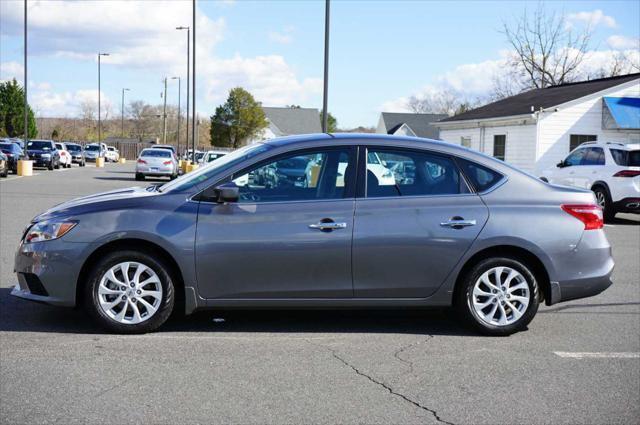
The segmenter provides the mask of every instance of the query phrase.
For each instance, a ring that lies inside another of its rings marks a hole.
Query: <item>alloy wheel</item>
[[[495,267],[488,270],[479,277],[473,286],[472,297],[472,305],[475,312],[480,319],[486,323],[495,326],[506,326],[517,322],[524,314],[529,304],[531,295],[526,279],[521,273],[511,267]]]
[[[600,190],[599,190],[595,192],[597,204],[604,210],[605,209],[606,201],[606,197],[604,192]]]
[[[98,295],[100,307],[105,314],[116,322],[124,324],[137,324],[148,320],[154,315],[161,305],[163,291],[159,277],[153,269],[139,262],[122,262],[113,266],[105,272],[100,281],[98,288]]]

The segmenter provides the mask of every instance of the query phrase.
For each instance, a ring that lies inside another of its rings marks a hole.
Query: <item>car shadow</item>
[[[151,178],[145,178],[145,180],[136,180],[135,177],[126,177],[106,176],[94,176],[93,179],[108,181],[128,181],[137,182],[142,184],[145,182],[160,182],[165,183],[170,181],[169,179],[165,179],[159,178],[155,179]]]
[[[478,334],[458,324],[446,310],[415,310],[411,309],[377,310],[341,310],[244,310],[202,311],[186,317],[173,317],[157,332],[273,333],[383,333],[429,335],[477,336]],[[10,296],[10,288],[0,288],[0,332],[32,332],[82,334],[106,334],[103,330],[92,322],[82,309],[63,308],[35,303]]]
[[[615,225],[627,225],[636,226],[640,225],[640,215],[625,214],[621,216],[620,214],[613,219],[607,222],[606,224]]]

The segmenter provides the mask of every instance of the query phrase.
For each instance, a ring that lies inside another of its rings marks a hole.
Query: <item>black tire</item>
[[[149,255],[143,252],[130,250],[118,250],[108,254],[94,265],[84,288],[84,306],[89,314],[99,325],[112,332],[123,334],[136,334],[152,332],[165,323],[171,314],[175,303],[175,295],[174,284],[166,266],[155,256]],[[110,268],[117,264],[126,261],[133,261],[141,263],[152,269],[158,275],[162,288],[162,298],[158,310],[148,319],[138,324],[127,324],[118,322],[107,315],[100,306],[98,295],[98,290],[101,278]]]
[[[140,173],[136,173],[135,176],[135,180],[137,181],[141,181],[145,180],[145,176],[144,175]]]
[[[54,170],[54,161],[52,160],[50,164],[49,164],[47,168],[51,171]]]
[[[616,214],[611,197],[608,191],[605,187],[598,185],[592,189],[596,197],[597,203],[602,207],[603,211],[603,217],[605,222],[610,222],[614,220]]]
[[[54,168],[56,169],[60,169],[60,162],[58,162],[60,161],[56,162]]]
[[[539,286],[535,276],[523,262],[515,258],[503,257],[493,257],[481,261],[471,268],[462,278],[456,291],[456,296],[454,303],[458,317],[462,318],[466,324],[471,326],[484,335],[495,336],[507,336],[525,329],[537,312],[539,305]],[[520,318],[513,323],[504,325],[495,325],[485,322],[478,314],[472,306],[473,298],[473,289],[476,282],[485,272],[496,267],[508,267],[517,271],[523,276],[528,287],[530,297],[528,306]]]
[[[81,167],[85,167],[86,164],[85,161],[82,161],[79,166]]]
[[[8,168],[5,168],[2,174],[0,174],[1,177],[5,177],[5,179],[8,175],[8,170],[9,172]]]

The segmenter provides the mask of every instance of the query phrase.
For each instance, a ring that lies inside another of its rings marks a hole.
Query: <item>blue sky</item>
[[[498,73],[508,47],[500,30],[503,22],[511,22],[526,9],[534,10],[539,2],[495,1],[334,1],[332,5],[329,107],[343,127],[375,125],[381,110],[402,110],[407,97],[448,87],[471,97],[484,95],[490,88],[492,73]],[[38,114],[46,116],[75,116],[81,103],[95,101],[97,88],[96,51],[107,51],[113,54],[103,62],[103,96],[113,113],[119,114],[121,87],[132,88],[126,97],[159,104],[163,76],[186,76],[186,35],[173,29],[177,25],[190,25],[191,1],[66,2],[30,0],[30,101]],[[320,108],[322,103],[322,74],[324,1],[245,1],[198,1],[198,112],[207,116],[225,98],[229,88],[239,85],[248,89],[267,106],[283,106],[291,103]],[[569,23],[579,30],[588,20],[594,28],[594,51],[637,50],[640,33],[640,1],[554,1],[544,3],[546,8],[566,15]],[[0,4],[0,78],[22,77],[22,1],[2,0]],[[177,102],[177,85],[169,88],[169,103]]]

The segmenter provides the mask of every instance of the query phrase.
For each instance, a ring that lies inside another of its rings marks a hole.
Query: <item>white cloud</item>
[[[281,44],[290,44],[293,40],[293,36],[294,28],[290,26],[281,31],[271,31],[267,34],[270,41]]]
[[[96,106],[97,110],[98,92],[94,89],[83,89],[72,91],[56,92],[50,84],[46,83],[34,83],[35,89],[31,91],[29,102],[37,116],[54,117],[63,117],[78,116],[82,104],[88,102]],[[114,105],[108,95],[101,91],[101,104],[102,108],[101,115],[104,115],[108,111],[112,111]]]
[[[76,1],[40,1],[32,0],[28,2],[30,27],[30,54],[56,57],[71,61],[97,61],[97,51],[109,52],[110,56],[101,59],[105,64],[148,74],[152,77],[167,75],[184,75],[186,68],[186,31],[175,31],[176,26],[191,25],[191,2],[173,1],[119,1],[113,0],[96,2]],[[198,88],[204,88],[206,103],[219,103],[225,100],[229,89],[236,86],[243,86],[265,105],[303,104],[312,99],[317,103],[321,92],[321,80],[317,78],[300,78],[284,57],[277,55],[264,55],[253,57],[244,57],[238,54],[229,58],[216,55],[216,47],[224,40],[225,22],[223,17],[210,18],[199,9],[197,13],[197,56]],[[43,114],[53,114],[57,111],[77,111],[77,92],[58,93],[53,90],[40,90],[38,100]],[[8,2],[3,5],[2,34],[20,37],[22,29],[22,2]],[[272,41],[283,43],[292,42],[293,27],[286,27],[271,36]],[[199,101],[198,109],[210,109],[212,105],[204,105]]]
[[[5,81],[15,79],[22,82],[24,75],[24,70],[23,65],[17,62],[13,61],[0,63],[0,81]]]
[[[607,43],[612,49],[619,50],[633,49],[640,50],[640,38],[627,37],[622,35],[612,35],[607,39]]]
[[[617,26],[616,20],[612,17],[604,14],[603,10],[598,9],[591,11],[584,11],[576,13],[572,13],[567,15],[567,20],[569,25],[580,22],[580,23],[593,26],[603,25],[610,28],[616,28]]]

